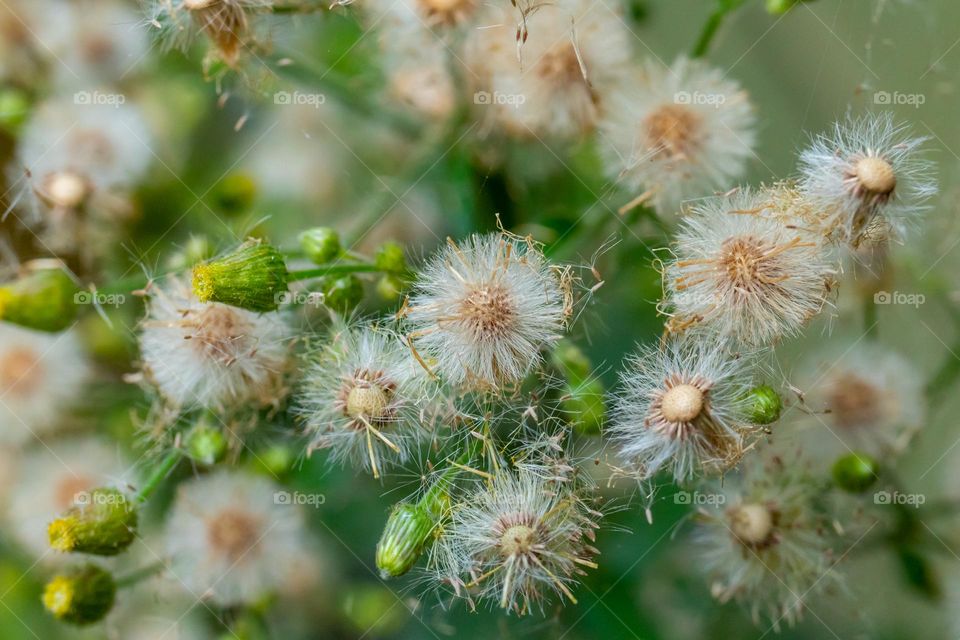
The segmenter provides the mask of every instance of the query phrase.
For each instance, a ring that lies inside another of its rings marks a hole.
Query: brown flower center
[[[213,549],[222,554],[230,561],[235,562],[255,548],[258,544],[262,534],[260,520],[248,513],[237,509],[226,509],[214,515],[207,523],[207,536],[208,542]]]
[[[9,393],[23,397],[28,396],[36,390],[43,381],[44,371],[39,353],[30,348],[21,346],[8,349],[0,357],[0,393]]]
[[[775,531],[775,514],[764,505],[757,503],[746,503],[729,509],[728,516],[730,529],[738,541],[744,545],[755,549],[772,545],[776,542]]]
[[[187,325],[195,330],[188,338],[202,355],[218,361],[225,365],[231,365],[239,352],[252,347],[251,327],[249,321],[234,309],[225,305],[211,304],[204,307]]]
[[[666,104],[649,114],[643,122],[643,127],[649,147],[656,149],[656,153],[671,158],[676,158],[688,155],[696,148],[700,134],[701,120],[699,115],[684,105],[674,104]]]
[[[691,384],[680,384],[666,391],[661,400],[661,411],[665,419],[671,422],[681,423],[690,422],[697,418],[703,410],[705,397],[703,391]]]
[[[826,403],[833,422],[839,427],[852,428],[868,425],[879,420],[881,416],[882,399],[876,386],[856,375],[849,372],[835,378],[827,395]]]
[[[873,195],[886,197],[893,193],[897,182],[895,173],[891,164],[882,158],[874,157],[864,157],[855,163],[853,173],[863,190]]]
[[[503,335],[511,326],[515,317],[515,311],[509,295],[502,286],[495,284],[476,286],[460,303],[458,317],[466,327],[470,329],[478,339],[492,339]]]

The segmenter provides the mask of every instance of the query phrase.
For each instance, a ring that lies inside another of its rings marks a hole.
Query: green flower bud
[[[61,263],[55,260],[37,260],[25,264],[19,277],[13,281],[0,286],[0,319],[15,324],[33,329],[50,332],[57,332],[68,328],[76,319],[78,312],[78,304],[88,302],[89,292],[81,292]]]
[[[393,242],[385,242],[378,250],[374,258],[374,264],[380,270],[395,274],[402,274],[408,271],[407,263],[403,248],[400,244]]]
[[[571,341],[564,339],[559,342],[552,353],[552,360],[555,367],[561,370],[569,383],[575,385],[589,378],[591,367],[591,363],[580,347]]]
[[[68,573],[57,575],[46,584],[42,597],[43,606],[57,619],[76,625],[85,625],[101,621],[113,607],[117,589],[115,581],[110,573],[94,565],[87,565],[72,570]]]
[[[425,507],[419,504],[399,503],[393,508],[376,549],[376,565],[384,579],[402,576],[412,568],[419,558],[435,525],[435,521]]]
[[[343,314],[349,313],[358,305],[363,298],[364,292],[363,284],[357,276],[350,274],[341,277],[333,278],[327,278],[321,281],[321,285],[324,296],[324,302],[327,307]]]
[[[289,447],[281,444],[275,444],[264,450],[257,452],[254,463],[255,468],[273,477],[278,477],[288,472],[291,468],[296,457]]]
[[[187,433],[184,443],[187,454],[191,459],[203,466],[211,466],[223,460],[227,452],[227,442],[222,430],[209,424],[202,420]]]
[[[836,485],[843,490],[852,493],[862,492],[869,488],[878,478],[880,467],[878,462],[872,457],[863,453],[852,453],[838,458],[832,468],[832,476]]]
[[[768,12],[773,15],[781,15],[793,8],[801,2],[810,0],[766,0],[766,8]]]
[[[257,196],[257,184],[253,177],[245,173],[231,173],[218,184],[214,194],[214,201],[219,210],[229,215],[243,214],[251,209]]]
[[[28,95],[24,91],[11,87],[0,90],[0,128],[15,134],[25,121],[30,108],[30,100]]]
[[[750,391],[748,396],[751,403],[749,413],[750,419],[754,424],[761,425],[769,425],[779,419],[782,409],[782,401],[778,393],[771,387],[767,385],[761,385],[754,388]]]
[[[276,310],[287,290],[288,275],[285,262],[279,251],[268,243],[250,239],[233,252],[224,256],[196,266],[193,270],[193,290],[202,302],[219,302],[253,311],[264,312]]]
[[[578,432],[588,435],[595,435],[600,433],[600,428],[605,418],[604,389],[603,385],[598,379],[591,379],[575,386],[568,385],[561,404],[562,410],[567,413],[568,420]]]
[[[381,277],[376,286],[376,291],[381,298],[387,301],[392,301],[397,299],[400,295],[404,288],[404,284],[402,280],[393,274],[388,274]]]
[[[316,227],[302,232],[298,237],[300,246],[307,258],[316,264],[325,264],[333,261],[343,253],[339,235],[334,229],[327,227]]]
[[[106,556],[116,555],[127,548],[134,540],[137,532],[138,514],[136,508],[121,491],[111,488],[99,488],[89,492],[80,493],[75,499],[74,505],[60,517],[51,522],[48,528],[49,541],[52,548],[57,551],[85,553]]]

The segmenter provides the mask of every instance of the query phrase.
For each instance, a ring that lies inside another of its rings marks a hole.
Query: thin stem
[[[147,501],[152,495],[163,481],[176,466],[180,460],[182,453],[178,450],[174,449],[168,453],[141,488],[136,495],[136,502],[141,504]]]
[[[360,263],[362,264],[336,264],[322,265],[316,268],[297,271],[292,271],[288,273],[288,281],[293,282],[321,277],[345,275],[355,273],[374,273],[383,272],[384,270],[372,264]]]
[[[692,58],[699,58],[705,56],[719,28],[728,14],[741,5],[744,0],[718,0],[716,9],[710,16],[704,26],[691,54]]]
[[[863,306],[863,318],[865,334],[868,339],[872,340],[876,340],[878,336],[878,327],[877,308],[873,294],[864,295]]]
[[[117,589],[123,589],[134,585],[146,579],[154,576],[162,572],[166,567],[166,561],[159,561],[157,562],[132,571],[122,576],[118,577],[115,581]]]

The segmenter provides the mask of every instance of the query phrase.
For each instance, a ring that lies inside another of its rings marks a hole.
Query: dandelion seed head
[[[460,245],[451,243],[426,265],[419,276],[407,312],[411,343],[428,365],[454,386],[469,382],[478,386],[495,386],[520,380],[541,359],[540,348],[559,340],[567,311],[566,295],[560,280],[535,245],[500,234],[476,235]]]
[[[678,482],[685,482],[695,477],[728,469],[739,461],[749,436],[756,431],[747,418],[745,398],[750,387],[749,358],[729,355],[725,345],[692,337],[672,340],[665,345],[643,348],[627,360],[608,432],[622,459],[632,466],[642,480],[648,480],[661,470],[668,470]]]
[[[755,115],[746,94],[737,83],[725,78],[721,71],[706,66],[701,62],[680,58],[668,68],[657,62],[647,62],[637,78],[630,82],[620,82],[609,94],[599,121],[599,145],[607,174],[627,189],[648,194],[645,199],[662,213],[677,212],[685,199],[726,188],[742,175],[755,142]]]
[[[192,292],[188,283],[178,278],[172,278],[165,283],[151,288],[147,317],[141,325],[140,345],[144,371],[163,397],[174,406],[184,407],[231,408],[249,400],[264,406],[281,400],[282,377],[289,367],[289,326],[277,312],[259,314],[217,303],[200,303]]]
[[[829,296],[835,268],[829,251],[820,238],[797,225],[792,225],[774,208],[767,192],[742,191],[730,196],[719,196],[705,200],[685,219],[676,237],[676,257],[668,263],[665,276],[669,306],[677,323],[701,324],[721,335],[748,344],[767,344],[782,337],[796,335],[809,319],[821,311]]]
[[[894,239],[901,239],[918,218],[929,206],[926,201],[937,192],[932,163],[923,157],[920,148],[927,138],[911,136],[907,125],[895,123],[891,113],[869,114],[837,123],[831,133],[817,136],[800,155],[800,190],[811,205],[823,212],[822,232],[832,239],[858,246],[873,222],[882,221]]]

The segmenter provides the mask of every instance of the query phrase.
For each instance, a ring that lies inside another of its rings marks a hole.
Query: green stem
[[[147,501],[156,490],[162,482],[176,466],[180,460],[182,453],[175,449],[170,451],[153,472],[136,495],[136,502],[141,504]]]
[[[868,339],[872,340],[876,340],[878,336],[878,329],[879,327],[877,313],[877,308],[873,294],[869,294],[864,297],[863,304],[863,318],[865,334]]]
[[[718,0],[717,7],[707,20],[695,45],[691,55],[694,58],[699,58],[705,56],[719,28],[728,14],[742,4],[744,0]]]
[[[162,572],[166,568],[166,564],[163,560],[158,562],[148,565],[119,577],[115,580],[116,588],[121,589],[126,588],[134,585],[146,579],[154,576]]]
[[[268,12],[280,15],[318,13],[328,11],[332,5],[309,3],[301,4],[284,4],[272,6]]]
[[[288,281],[293,282],[328,276],[337,276],[358,273],[377,273],[385,271],[373,264],[362,264],[336,264],[322,265],[316,268],[297,271],[288,272]]]

